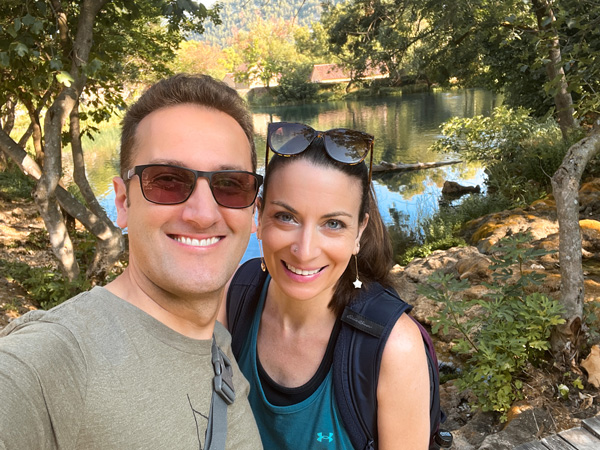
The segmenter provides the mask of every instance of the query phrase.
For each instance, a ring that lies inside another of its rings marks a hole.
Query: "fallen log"
[[[382,160],[380,164],[374,164],[372,168],[372,173],[380,172],[405,171],[425,169],[461,163],[464,161],[458,160],[452,160],[450,161],[429,162],[423,163],[419,162],[415,163],[409,163],[405,164],[399,163],[390,163]]]

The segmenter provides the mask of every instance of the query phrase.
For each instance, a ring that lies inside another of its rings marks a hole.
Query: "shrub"
[[[9,162],[6,170],[0,172],[0,198],[5,200],[20,199],[31,199],[32,192],[35,186],[35,182],[22,173],[20,169],[13,163]]]
[[[22,262],[11,262],[4,260],[0,260],[0,267],[9,281],[17,281],[28,293],[35,302],[39,304],[42,309],[49,309],[63,302],[69,298],[81,292],[90,288],[90,284],[83,274],[79,279],[72,282],[65,280],[61,274],[51,267],[34,268]]]
[[[312,69],[312,65],[303,64],[305,65],[289,66],[283,73],[276,90],[278,100],[282,102],[301,102],[307,100],[313,100],[317,96],[318,86],[309,80]]]
[[[471,287],[468,280],[458,280],[452,275],[438,272],[430,277],[429,283],[420,287],[418,292],[443,304],[439,313],[430,319],[434,322],[432,330],[435,334],[441,329],[445,334],[452,328],[459,331],[462,337],[456,340],[453,350],[467,357],[468,370],[463,370],[457,381],[460,389],[471,388],[477,399],[475,406],[485,411],[495,411],[500,413],[502,422],[506,420],[508,411],[515,400],[522,398],[522,390],[524,371],[528,363],[539,363],[550,346],[549,340],[552,327],[565,321],[561,317],[562,308],[559,302],[537,292],[531,293],[531,287],[540,284],[544,275],[524,270],[526,262],[549,252],[528,247],[526,243],[531,240],[531,235],[521,233],[502,240],[493,248],[491,269],[493,281],[485,286],[491,291],[485,298],[469,300],[460,298],[462,292]],[[475,307],[480,311],[467,320],[462,319],[467,311]]]
[[[503,106],[495,108],[490,117],[478,116],[470,118],[453,118],[442,125],[442,136],[431,148],[436,151],[456,153],[468,161],[479,161],[485,165],[488,176],[489,192],[499,192],[503,197],[511,199],[515,206],[521,206],[542,197],[550,191],[550,178],[559,167],[568,148],[582,137],[579,133],[573,133],[569,140],[564,140],[557,124],[551,117],[541,120],[533,118],[527,109],[519,108],[515,110]]]

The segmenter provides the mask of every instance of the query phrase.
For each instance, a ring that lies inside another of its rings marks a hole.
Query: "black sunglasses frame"
[[[260,187],[263,182],[263,176],[252,172],[233,170],[207,171],[201,171],[179,166],[167,164],[149,164],[145,165],[139,165],[127,171],[125,181],[131,180],[136,174],[140,181],[140,188],[143,196],[148,202],[161,205],[176,205],[184,203],[188,200],[193,193],[197,184],[198,178],[203,178],[207,179],[213,198],[217,204],[223,207],[233,209],[242,209],[250,207],[255,203]],[[185,199],[179,202],[169,203],[158,202],[151,200],[147,197],[143,187],[142,176],[144,170],[151,167],[165,167],[175,169],[181,169],[194,175],[194,182],[192,188]],[[251,175],[255,180],[256,184],[255,191],[252,201],[247,206],[231,206],[223,204],[218,200],[213,189],[212,180],[214,174],[233,173]]]
[[[290,157],[297,155],[308,149],[315,139],[326,136],[329,132],[350,132],[353,134],[358,134],[366,138],[369,147],[362,157],[355,161],[346,161],[336,158],[327,148],[325,140],[323,146],[329,157],[338,162],[345,164],[354,165],[363,162],[369,152],[370,152],[368,183],[370,184],[372,179],[372,170],[374,147],[374,136],[368,133],[356,130],[341,128],[332,129],[325,131],[316,130],[308,125],[299,123],[289,122],[273,122],[268,124],[266,141],[265,162],[265,173],[268,165],[269,149],[279,156]],[[313,132],[313,136],[304,148],[295,153],[291,154],[280,153],[271,147],[270,143],[272,130],[285,125],[300,125]]]

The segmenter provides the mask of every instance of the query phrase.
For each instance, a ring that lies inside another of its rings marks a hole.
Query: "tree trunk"
[[[580,330],[582,321],[584,292],[584,281],[582,265],[582,246],[579,222],[579,207],[578,196],[580,181],[584,170],[590,159],[600,151],[600,133],[597,132],[573,145],[568,151],[560,167],[553,176],[551,181],[556,204],[559,227],[559,258],[561,277],[561,302],[564,308],[563,317],[567,323],[557,326],[552,336],[552,348],[557,358],[563,357],[563,362],[568,366],[576,355],[579,346]]]
[[[96,15],[107,0],[82,0],[75,38],[73,42],[69,37],[68,23],[65,12],[59,0],[52,0],[53,10],[56,17],[59,30],[59,37],[64,55],[71,55],[71,66],[70,73],[75,81],[71,86],[65,86],[61,91],[47,111],[44,123],[44,165],[42,175],[38,182],[34,195],[35,200],[49,235],[53,252],[57,258],[60,267],[66,278],[73,281],[79,274],[79,266],[74,256],[73,245],[68,233],[67,228],[58,203],[56,192],[62,172],[62,151],[61,132],[64,124],[80,95],[86,82],[86,77],[80,67],[87,63],[93,40],[93,26]]]
[[[546,69],[549,80],[554,87],[555,92],[554,99],[558,123],[564,138],[566,138],[571,130],[577,127],[574,117],[574,113],[572,97],[568,90],[568,85],[562,65],[560,43],[558,34],[553,24],[556,20],[553,10],[547,0],[533,0],[533,4],[540,32],[544,34],[545,39],[541,42],[547,42],[548,52],[548,61],[546,65]]]
[[[73,109],[70,116],[70,129],[72,150],[74,166],[74,179],[84,199],[92,213],[96,215],[105,226],[103,231],[100,235],[96,235],[97,243],[94,259],[88,268],[87,273],[88,277],[99,280],[104,277],[106,273],[120,257],[124,249],[124,244],[121,230],[113,224],[102,207],[97,200],[86,177],[84,156],[81,141],[79,114],[79,103],[77,103]]]

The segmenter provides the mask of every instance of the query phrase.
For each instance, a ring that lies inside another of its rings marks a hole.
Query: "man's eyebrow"
[[[160,158],[151,160],[148,164],[161,164],[172,165],[176,166],[183,167],[195,170],[200,170],[190,166],[182,161],[177,160],[165,159]],[[228,164],[224,164],[220,166],[215,170],[226,170],[247,171],[251,171],[244,167],[237,165]]]
[[[345,211],[335,211],[330,213],[329,213],[322,216],[322,218],[332,218],[342,216],[353,218],[353,215]],[[279,206],[289,211],[294,214],[295,214],[299,213],[294,208],[284,202],[275,200],[270,203]]]

